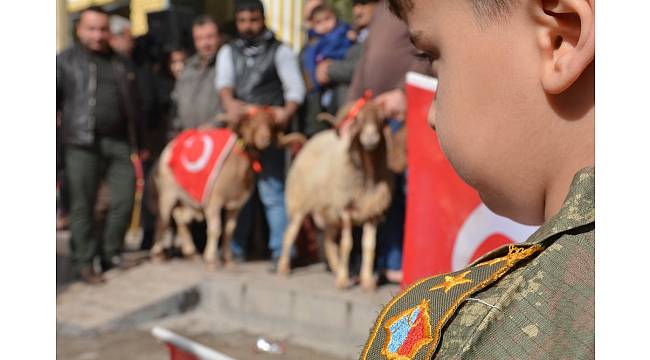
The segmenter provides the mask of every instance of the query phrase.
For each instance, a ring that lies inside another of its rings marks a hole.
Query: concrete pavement
[[[334,277],[326,272],[323,263],[297,269],[288,279],[266,272],[270,262],[252,262],[241,264],[232,269],[208,272],[202,264],[178,259],[161,264],[148,262],[127,271],[113,270],[107,273],[108,283],[100,286],[91,286],[69,280],[62,272],[66,269],[64,247],[57,257],[57,334],[61,336],[85,337],[138,329],[144,331],[154,325],[166,325],[179,332],[190,335],[236,333],[261,334],[341,359],[356,359],[379,311],[399,290],[396,285],[382,286],[374,293],[365,293],[357,287],[346,291],[334,289]]]

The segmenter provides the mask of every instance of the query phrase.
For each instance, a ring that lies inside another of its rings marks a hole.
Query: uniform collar
[[[550,237],[594,222],[595,220],[595,167],[588,167],[582,169],[576,173],[571,184],[569,192],[559,212],[538,229],[526,242],[529,244],[538,243]]]

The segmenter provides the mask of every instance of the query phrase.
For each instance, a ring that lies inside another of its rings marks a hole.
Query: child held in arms
[[[339,60],[344,58],[348,50],[356,39],[356,34],[347,23],[338,20],[335,9],[326,4],[321,4],[314,7],[308,17],[308,24],[310,28],[308,32],[309,43],[305,47],[303,54],[303,66],[305,73],[306,83],[309,90],[315,93],[321,93],[321,106],[326,107],[331,103],[333,96],[333,91],[330,89],[323,89],[316,79],[316,69],[318,64],[325,60]]]

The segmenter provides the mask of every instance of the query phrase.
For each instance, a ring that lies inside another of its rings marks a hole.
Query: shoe
[[[122,270],[127,270],[136,266],[139,265],[139,262],[134,260],[126,259],[122,256],[117,255],[110,258],[110,260],[102,260],[101,263],[102,271],[106,272],[107,271],[116,268]]]
[[[272,261],[271,266],[266,270],[270,273],[275,274],[277,273],[278,265],[278,261],[279,259],[275,258],[277,259],[272,259]]]
[[[105,278],[100,274],[95,273],[95,271],[91,268],[93,267],[85,267],[80,270],[79,275],[82,281],[90,285],[96,285],[101,284],[106,282]]]

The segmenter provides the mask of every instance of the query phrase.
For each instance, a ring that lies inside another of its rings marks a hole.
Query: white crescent
[[[497,215],[490,210],[481,202],[470,214],[466,219],[459,231],[455,241],[452,256],[452,271],[460,270],[469,264],[472,256],[481,244],[490,236],[496,234],[502,234],[509,238],[515,243],[520,243],[526,240],[531,234],[537,230],[538,226],[528,226],[513,221],[505,217]]]
[[[212,153],[213,149],[213,141],[209,136],[205,135],[200,135],[203,143],[203,150],[201,154],[197,160],[193,161],[188,160],[185,154],[181,157],[181,162],[185,168],[188,172],[195,173],[203,170],[208,163]],[[184,147],[189,148],[193,145],[195,138],[189,138],[183,143]]]

